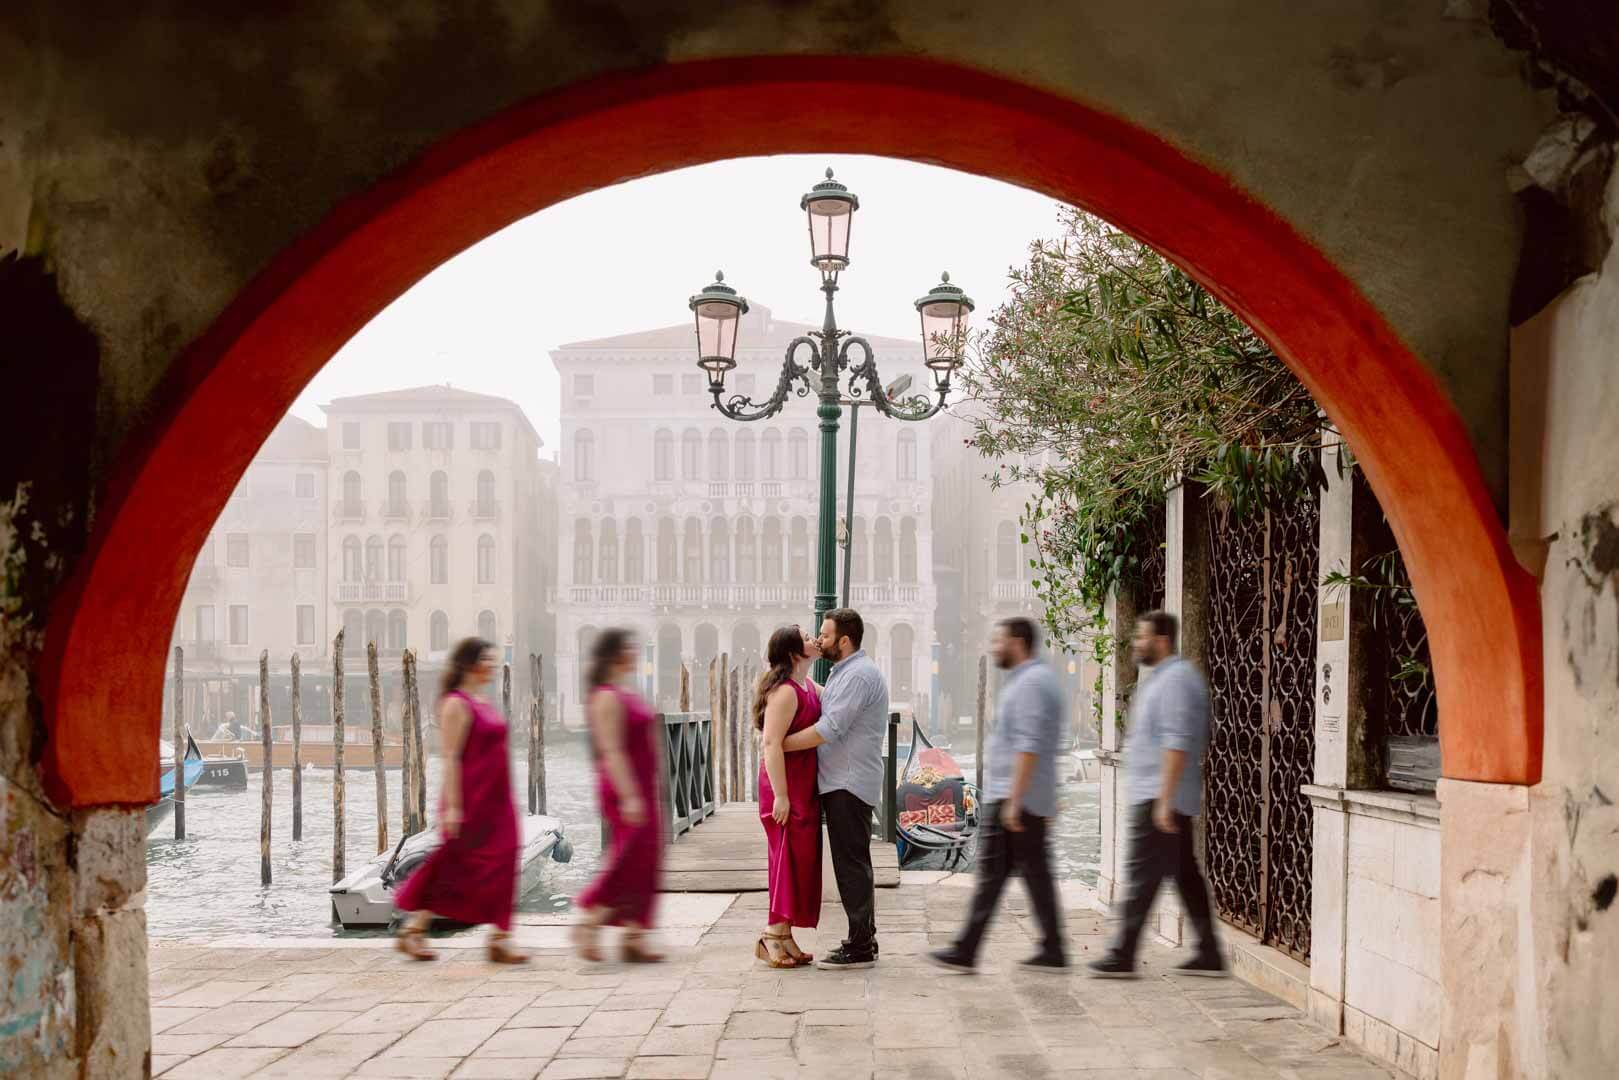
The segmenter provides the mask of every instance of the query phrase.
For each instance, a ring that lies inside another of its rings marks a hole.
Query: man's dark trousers
[[[873,808],[845,789],[821,794],[835,879],[849,925],[848,944],[854,948],[869,948],[875,939],[874,873],[871,858],[871,835]]]
[[[1185,911],[1197,932],[1200,955],[1209,956],[1218,953],[1207,889],[1193,850],[1191,818],[1178,813],[1174,814],[1179,831],[1173,834],[1160,831],[1152,819],[1153,802],[1147,801],[1132,806],[1129,812],[1131,827],[1129,851],[1126,866],[1128,890],[1118,937],[1113,949],[1114,957],[1133,964],[1148,913],[1164,879],[1173,876]]]
[[[1022,832],[1008,832],[1001,824],[1002,803],[987,804],[979,837],[978,876],[969,919],[955,943],[957,957],[970,964],[974,961],[1008,879],[1015,867],[1024,878],[1042,934],[1040,956],[1054,960],[1065,960],[1056,890],[1050,869],[1046,819],[1024,811],[1021,816]]]

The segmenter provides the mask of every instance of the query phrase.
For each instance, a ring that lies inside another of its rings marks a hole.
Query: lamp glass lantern
[[[689,299],[689,307],[694,313],[698,350],[698,366],[707,374],[710,390],[715,392],[723,390],[727,373],[736,366],[735,355],[740,319],[749,309],[747,301],[732,287],[724,283],[723,273],[717,272],[714,281]]]
[[[936,389],[942,391],[948,388],[952,374],[962,365],[969,319],[974,307],[972,300],[958,287],[950,284],[948,273],[943,273],[939,284],[914,303],[920,317],[925,363],[933,374]]]
[[[812,248],[812,264],[828,276],[849,266],[849,248],[852,217],[859,204],[858,198],[841,183],[833,179],[833,171],[828,167],[824,179],[801,198],[801,208],[806,212]]]

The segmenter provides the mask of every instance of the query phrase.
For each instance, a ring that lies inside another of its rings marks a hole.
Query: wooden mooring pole
[[[728,689],[729,695],[729,707],[728,712],[730,739],[731,788],[734,800],[743,801],[747,797],[742,782],[740,755],[741,748],[739,740],[739,712],[740,702],[739,669],[734,667],[730,669]]]
[[[975,783],[982,799],[985,772],[984,749],[986,713],[987,673],[987,657],[981,655],[978,662],[978,669],[975,720]]]
[[[401,657],[401,677],[400,722],[402,746],[401,793],[401,822],[402,836],[414,836],[414,786],[413,775],[415,750],[411,733],[409,702],[409,651],[405,650]]]
[[[729,654],[721,653],[719,660],[718,700],[719,710],[716,719],[716,729],[719,733],[719,754],[716,760],[720,777],[719,802],[729,802],[732,797],[731,770],[730,766],[731,744],[729,729]]]
[[[721,728],[719,702],[719,689],[717,677],[718,657],[713,657],[708,665],[707,682],[710,744],[708,758],[708,769],[713,789],[712,795],[716,803],[723,801],[719,791],[722,785],[719,748]]]
[[[301,665],[299,656],[295,651],[290,658],[290,671],[292,759],[292,833],[295,843],[302,840],[301,732]]]
[[[534,655],[531,659],[533,673],[534,699],[530,721],[531,765],[530,769],[531,813],[547,814],[548,795],[546,767],[545,694],[542,655]]]
[[[272,780],[273,774],[271,751],[271,712],[268,683],[268,650],[261,650],[259,665],[259,714],[262,750],[263,754],[260,845],[261,863],[261,886],[271,885]]]
[[[184,657],[182,647],[176,645],[174,653],[174,706],[172,738],[173,742],[174,776],[173,805],[174,839],[185,840],[185,781],[184,770],[185,742],[184,719]]]
[[[344,675],[343,656],[345,631],[340,629],[334,640],[332,702],[334,758],[333,795],[334,828],[333,833],[332,878],[334,884],[346,876],[345,865],[345,782],[343,766],[344,731]]]
[[[382,708],[377,646],[374,640],[367,645],[367,655],[372,739],[374,759],[374,774],[376,791],[377,853],[383,853],[388,847],[387,799]]]
[[[691,688],[690,669],[683,658],[680,665],[680,677],[679,708],[681,713],[685,714],[691,712]]]
[[[408,696],[413,732],[413,738],[417,751],[414,797],[416,826],[418,831],[426,830],[427,826],[426,766],[428,754],[424,741],[419,683],[419,658],[413,651],[410,655],[410,684]]]

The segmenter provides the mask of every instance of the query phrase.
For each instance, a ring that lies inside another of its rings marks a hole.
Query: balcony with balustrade
[[[406,582],[358,581],[342,581],[336,585],[336,602],[340,604],[408,604],[410,600],[410,585]]]

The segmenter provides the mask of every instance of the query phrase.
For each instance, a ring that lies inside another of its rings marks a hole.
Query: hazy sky
[[[920,335],[913,301],[936,283],[942,269],[974,298],[980,318],[1005,294],[1007,269],[1023,262],[1031,239],[1056,234],[1057,205],[1042,195],[954,171],[892,159],[827,155],[741,159],[676,171],[588,194],[533,215],[484,240],[440,267],[392,304],[350,341],[301,394],[292,412],[323,426],[320,405],[336,397],[446,381],[460,388],[511,397],[526,411],[553,453],[556,447],[558,394],[548,350],[569,342],[689,322],[686,300],[720,269],[742,294],[787,320],[820,322],[821,307],[800,196],[831,167],[860,199],[851,237],[851,262],[838,296],[839,325],[854,332],[909,338]]]

